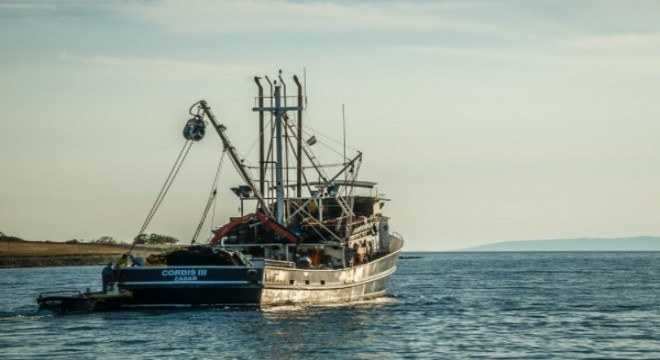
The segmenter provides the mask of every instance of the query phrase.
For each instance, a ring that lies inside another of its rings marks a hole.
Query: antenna
[[[346,157],[346,127],[345,108],[345,104],[342,104],[342,111],[343,131],[343,162],[345,165]],[[347,179],[347,175],[345,172],[344,177],[345,175],[345,182]]]

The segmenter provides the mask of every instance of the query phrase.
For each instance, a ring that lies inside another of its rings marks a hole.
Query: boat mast
[[[297,119],[297,160],[296,193],[296,197],[299,198],[302,196],[302,111],[303,103],[302,88],[298,78],[295,74],[293,77],[298,89],[298,106],[302,109],[298,110]]]
[[[280,85],[275,82],[275,89],[273,95],[275,99],[275,107],[257,107],[253,108],[253,111],[258,112],[267,111],[272,112],[275,116],[275,130],[276,152],[276,221],[284,226],[284,189],[283,176],[282,143],[282,119],[286,112],[290,110],[302,110],[302,106],[282,106],[281,104]]]
[[[265,176],[266,170],[265,170],[264,147],[264,112],[260,110],[259,115],[259,166],[260,170],[259,181],[259,188],[261,193],[264,194],[265,192]],[[255,76],[254,80],[257,85],[259,89],[258,98],[258,106],[263,108],[263,88],[260,82],[260,77]]]
[[[284,158],[280,160],[277,160],[277,164],[282,164],[282,169],[283,169],[281,182],[284,184],[289,184],[289,163],[288,136],[288,131],[285,126],[283,130],[284,133],[279,135],[275,137],[283,139],[283,144],[282,153]],[[286,84],[282,76],[282,70],[279,70],[278,77],[280,81],[281,94],[280,99],[283,100],[284,107],[288,106],[287,105],[287,93]],[[283,198],[289,198],[289,190],[288,186],[283,188]],[[282,118],[285,125],[288,121],[288,115],[283,114]],[[280,188],[277,188],[278,193]],[[278,209],[280,208],[278,203]],[[279,124],[282,126],[282,123]]]

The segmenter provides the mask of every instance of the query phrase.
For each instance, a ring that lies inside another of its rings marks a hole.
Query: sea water
[[[40,292],[64,287],[95,290],[99,288],[101,267],[84,267],[0,269],[0,359],[418,359],[660,359],[660,253],[597,252],[593,253],[404,253],[392,278],[386,297],[357,304],[303,307],[281,307],[269,309],[215,308],[151,309],[55,316],[37,312],[35,299]]]

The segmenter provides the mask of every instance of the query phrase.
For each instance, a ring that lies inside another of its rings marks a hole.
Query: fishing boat
[[[198,244],[197,237],[202,221],[190,246],[146,257],[146,263],[117,268],[110,286],[130,296],[121,297],[120,307],[221,305],[262,307],[284,305],[306,305],[361,301],[383,296],[403,245],[403,237],[389,229],[389,218],[381,212],[388,199],[379,193],[377,183],[359,180],[358,175],[363,156],[360,151],[350,156],[340,155],[340,159],[330,164],[322,163],[313,150],[321,141],[303,129],[304,97],[301,81],[294,75],[297,95],[286,97],[286,85],[280,72],[277,80],[272,81],[266,76],[269,91],[265,96],[261,77],[254,77],[259,92],[252,110],[260,116],[257,131],[259,142],[257,166],[249,166],[249,161],[241,157],[229,138],[227,127],[220,123],[205,100],[197,101],[189,110],[191,117],[186,123],[183,133],[188,145],[204,138],[208,125],[220,136],[223,154],[228,156],[243,183],[231,189],[240,205],[240,211],[225,224],[215,228],[206,243]],[[217,195],[215,187],[205,209],[203,220]]]

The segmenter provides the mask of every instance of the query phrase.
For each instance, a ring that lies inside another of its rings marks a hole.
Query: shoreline
[[[131,244],[106,244],[84,243],[68,243],[45,241],[8,240],[0,238],[0,269],[5,268],[59,267],[66,266],[80,266],[103,265],[116,260],[123,254],[128,252],[131,248]],[[176,245],[141,245],[133,247],[132,254],[142,257],[180,247]]]
[[[0,269],[13,268],[55,267],[105,265],[110,262],[116,260],[120,255],[122,253],[114,255],[110,254],[91,254],[70,256],[70,255],[36,256],[0,256]]]

